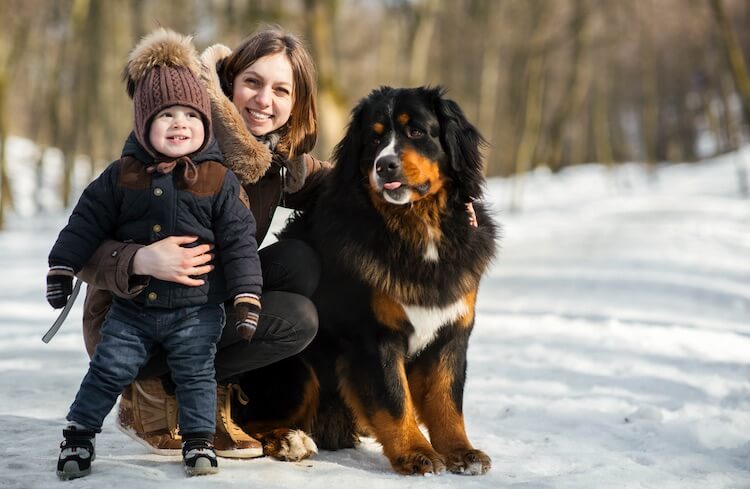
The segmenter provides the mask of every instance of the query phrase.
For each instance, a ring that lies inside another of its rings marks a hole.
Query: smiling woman
[[[236,77],[233,83],[232,99],[235,105],[239,109],[247,127],[255,136],[261,136],[277,129],[288,121],[291,113],[293,90],[293,75],[291,66],[288,59],[283,53],[261,57]]]

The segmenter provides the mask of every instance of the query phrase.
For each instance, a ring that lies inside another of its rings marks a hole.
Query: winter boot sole
[[[80,470],[77,462],[73,460],[68,460],[64,465],[62,471],[58,470],[56,472],[57,476],[62,480],[70,480],[83,477],[89,475],[91,472],[91,468]]]

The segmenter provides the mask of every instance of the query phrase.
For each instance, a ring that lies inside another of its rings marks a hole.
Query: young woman
[[[299,209],[306,204],[328,165],[307,155],[316,142],[317,128],[315,67],[307,50],[295,36],[278,29],[265,29],[244,40],[233,52],[221,45],[212,46],[203,53],[204,70],[203,77],[211,98],[215,134],[229,167],[234,171],[247,191],[257,224],[257,242],[262,243],[278,205]],[[259,251],[263,280],[262,309],[257,330],[249,343],[240,337],[234,328],[224,328],[215,357],[217,391],[217,423],[214,445],[219,456],[245,458],[263,455],[261,445],[232,421],[231,402],[248,402],[235,382],[244,373],[273,363],[302,351],[316,334],[318,323],[317,312],[309,298],[317,286],[320,265],[314,252],[305,243],[290,240],[277,242]],[[87,350],[91,356],[99,340],[99,329],[112,301],[112,294],[129,299],[138,295],[153,277],[190,287],[203,284],[200,277],[213,269],[210,245],[191,246],[196,237],[185,236],[167,238],[147,246],[109,241],[102,245],[80,275],[89,284],[84,307],[84,334]],[[165,355],[159,352],[141,370],[137,381],[123,391],[117,422],[121,429],[156,453],[169,454],[179,453],[180,443],[176,423],[177,406]],[[227,304],[227,324],[233,324],[231,305]]]

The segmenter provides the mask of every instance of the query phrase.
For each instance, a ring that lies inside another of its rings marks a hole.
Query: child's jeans
[[[148,359],[156,344],[160,344],[167,353],[167,360],[176,389],[176,394],[179,407],[180,433],[215,433],[216,387],[214,364],[215,349],[225,321],[224,306],[215,304],[169,309],[146,308],[132,301],[115,298],[101,329],[101,340],[90,363],[89,369],[68,414],[67,419],[99,432],[104,419],[112,408],[123,388],[133,382],[139,369]]]

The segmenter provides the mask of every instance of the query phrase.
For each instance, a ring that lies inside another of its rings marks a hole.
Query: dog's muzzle
[[[374,181],[377,191],[382,193],[384,200],[393,204],[405,204],[409,202],[410,198],[410,193],[408,185],[404,185],[401,162],[397,155],[386,155],[378,158],[375,163],[374,168]]]

